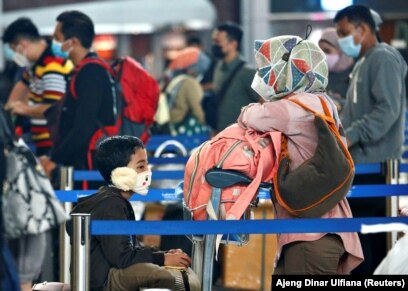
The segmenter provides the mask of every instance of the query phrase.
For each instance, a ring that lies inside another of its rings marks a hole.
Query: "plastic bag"
[[[396,244],[390,249],[386,257],[382,261],[379,265],[374,272],[374,275],[386,275],[390,274],[397,275],[399,274],[404,275],[408,274],[408,232],[406,231],[403,237],[397,240]]]

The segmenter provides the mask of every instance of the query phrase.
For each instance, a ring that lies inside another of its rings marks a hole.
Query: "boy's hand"
[[[173,266],[182,267],[186,268],[190,266],[191,262],[191,259],[187,254],[178,252],[171,253],[169,252],[164,254],[164,265],[167,266]]]

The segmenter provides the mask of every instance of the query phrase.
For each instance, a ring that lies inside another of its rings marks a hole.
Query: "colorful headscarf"
[[[257,76],[261,77],[264,83],[269,86],[269,96],[261,96],[268,101],[279,99],[292,93],[301,92],[313,92],[324,91],[328,82],[328,69],[325,54],[317,45],[310,41],[304,40],[297,36],[291,36],[288,35],[275,37],[264,41],[255,40],[255,58],[258,69]]]

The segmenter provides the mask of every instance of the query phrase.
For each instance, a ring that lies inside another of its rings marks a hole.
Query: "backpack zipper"
[[[208,141],[204,143],[197,152],[195,158],[195,164],[193,172],[191,176],[190,183],[188,188],[187,197],[188,204],[190,204],[190,197],[197,170],[199,161],[199,156],[203,147],[207,144]],[[218,168],[220,168],[225,160],[229,155],[238,145],[242,143],[242,142],[243,141],[239,140],[235,142],[230,148],[223,156],[219,162],[216,166]],[[200,206],[196,207],[198,208],[202,207]]]
[[[190,203],[190,197],[193,185],[193,184],[197,170],[198,166],[199,158],[200,153],[203,148],[209,141],[208,141],[203,144],[202,145],[197,152],[195,158],[195,163],[192,175],[191,174],[190,183],[188,188],[187,197],[187,201],[189,205]]]
[[[238,145],[242,143],[242,142],[243,141],[239,140],[235,142],[226,153],[225,152],[223,156],[216,166],[216,168],[221,168],[223,164],[226,159],[230,154]]]

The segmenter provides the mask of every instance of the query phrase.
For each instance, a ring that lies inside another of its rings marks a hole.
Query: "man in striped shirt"
[[[36,153],[38,156],[48,154],[53,144],[47,127],[47,123],[44,117],[44,112],[53,104],[61,99],[65,93],[66,87],[66,77],[71,71],[73,67],[72,63],[62,54],[58,46],[49,43],[40,36],[37,27],[27,18],[19,18],[9,25],[4,32],[3,37],[3,41],[9,44],[14,53],[14,60],[18,65],[26,68],[21,79],[15,86],[12,91],[6,104],[6,109],[10,109],[13,114],[29,117],[31,138],[36,148]]]

